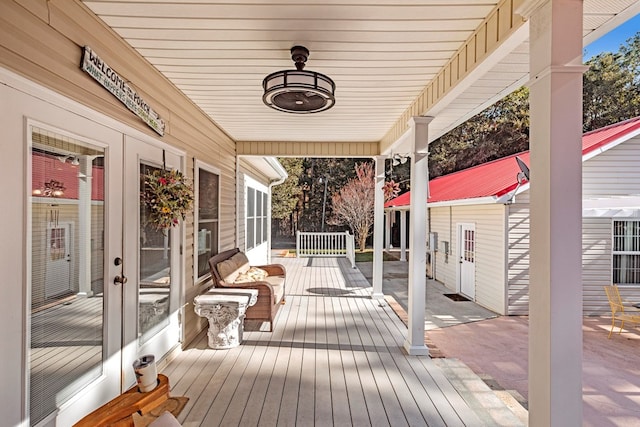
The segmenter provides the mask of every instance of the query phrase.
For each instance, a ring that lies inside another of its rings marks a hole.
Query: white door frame
[[[184,233],[182,224],[167,231],[171,236],[170,262],[171,266],[170,276],[171,288],[169,305],[170,309],[169,323],[151,338],[142,344],[139,339],[139,275],[140,229],[139,225],[140,205],[139,187],[140,171],[140,163],[162,168],[164,163],[168,169],[184,170],[185,156],[171,147],[154,141],[145,140],[125,135],[124,178],[123,196],[126,201],[123,222],[124,235],[123,240],[123,274],[128,279],[123,288],[123,293],[122,392],[134,385],[136,380],[132,365],[135,360],[143,355],[152,354],[159,360],[181,341],[180,314],[184,282],[183,256],[179,248],[184,247],[183,237]]]
[[[456,223],[457,233],[457,292],[475,301],[475,270],[476,248],[475,223]],[[466,242],[466,235],[470,232],[471,243]],[[471,244],[471,247],[466,247],[464,243]]]
[[[39,425],[72,425],[80,418],[93,410],[96,402],[104,403],[119,393],[121,386],[120,376],[121,310],[122,293],[120,288],[111,285],[111,280],[117,273],[110,261],[116,256],[120,256],[122,235],[122,199],[120,190],[122,186],[122,139],[121,134],[79,115],[48,104],[39,103],[33,99],[24,99],[26,106],[22,113],[28,118],[20,125],[25,127],[26,143],[31,144],[32,127],[42,128],[105,149],[105,183],[104,194],[105,200],[104,251],[103,346],[102,374],[73,396],[59,406],[58,410],[42,421]],[[29,354],[31,338],[31,301],[30,297],[31,271],[31,212],[29,207],[26,220],[27,264],[26,272],[25,325],[25,355]],[[30,420],[29,398],[29,360],[25,360],[24,420]],[[27,188],[31,187],[31,157],[26,155]],[[39,121],[39,117],[46,117],[47,123]],[[91,139],[81,135],[92,135]]]

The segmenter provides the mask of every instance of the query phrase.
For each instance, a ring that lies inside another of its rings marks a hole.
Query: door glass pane
[[[160,169],[149,165],[140,164],[140,228],[139,279],[138,334],[140,343],[144,343],[169,324],[171,281],[171,241],[170,230],[162,231],[156,229],[150,219],[150,212],[142,201],[142,193],[144,189],[144,176]]]
[[[102,374],[103,349],[104,225],[104,150],[48,130],[32,127],[31,168],[31,253],[30,314],[31,334],[29,358],[30,416],[32,425],[38,423],[82,388]]]

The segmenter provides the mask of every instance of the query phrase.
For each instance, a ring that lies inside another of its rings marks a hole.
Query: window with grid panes
[[[195,258],[197,279],[204,277],[209,273],[208,259],[218,253],[219,227],[219,173],[213,168],[202,165],[199,165],[197,169],[197,211],[195,228]]]
[[[618,284],[640,284],[640,220],[629,220],[621,221],[615,220],[613,224],[613,283]]]

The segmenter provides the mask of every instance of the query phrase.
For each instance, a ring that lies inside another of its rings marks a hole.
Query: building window
[[[267,241],[267,193],[251,187],[247,187],[246,232],[246,246],[247,250],[252,249]]]
[[[195,219],[196,221],[194,228],[196,234],[194,243],[196,281],[210,274],[208,262],[209,258],[218,253],[219,229],[219,182],[220,184],[219,172],[213,168],[201,164],[196,167],[197,172],[196,177],[197,182],[196,209],[197,214]]]
[[[613,221],[613,283],[618,284],[640,284],[640,221],[637,220],[633,221]]]

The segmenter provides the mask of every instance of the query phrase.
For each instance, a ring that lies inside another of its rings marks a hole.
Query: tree
[[[303,197],[299,209],[300,222],[298,227],[302,231],[321,231],[322,227],[322,213],[324,207],[325,215],[325,220],[332,217],[332,207],[329,196],[337,191],[355,176],[354,169],[356,163],[355,159],[347,158],[305,158],[303,176],[301,183],[303,190]],[[326,188],[327,202],[325,202],[325,184]],[[329,225],[337,225],[331,223],[324,221]]]
[[[303,172],[303,160],[300,158],[280,158],[279,161],[287,172],[288,176],[286,180],[281,184],[273,187],[272,194],[272,219],[278,222],[278,227],[274,227],[274,230],[279,230],[283,235],[285,230],[289,231],[288,235],[293,235],[294,231],[293,227],[295,222],[293,214],[298,204],[302,190],[299,184],[300,177]]]
[[[600,54],[587,61],[589,68],[584,74],[583,95],[583,130],[588,131],[600,128],[638,115],[638,94],[637,85],[634,85],[634,73],[624,65],[624,55],[607,53]]]
[[[430,144],[429,173],[431,179],[476,165],[527,150],[529,134],[529,115],[528,88],[522,87],[503,98]]]
[[[372,163],[360,163],[355,166],[356,177],[348,181],[337,193],[332,196],[331,203],[333,210],[332,222],[338,224],[347,224],[354,234],[356,240],[361,251],[365,250],[367,237],[371,234],[372,227],[374,222],[374,205],[375,175]]]

